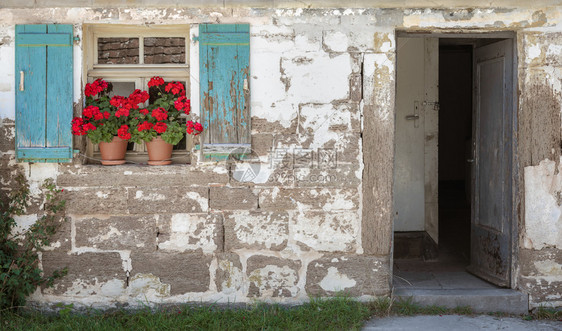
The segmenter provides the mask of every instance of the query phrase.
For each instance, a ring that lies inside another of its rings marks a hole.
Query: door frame
[[[517,276],[516,272],[518,263],[518,252],[519,224],[523,216],[522,211],[520,207],[521,197],[523,193],[519,184],[522,183],[521,174],[519,170],[518,155],[517,129],[519,108],[518,95],[518,68],[517,35],[515,31],[499,31],[471,30],[468,32],[460,32],[457,30],[427,29],[421,30],[397,29],[395,32],[395,44],[398,45],[397,41],[399,37],[421,37],[460,39],[470,38],[479,39],[512,39],[513,43],[513,62],[512,101],[513,111],[510,124],[511,132],[511,158],[510,163],[511,167],[512,179],[511,185],[512,189],[511,196],[512,201],[511,216],[511,254],[510,277],[510,288],[517,288]],[[392,271],[394,249],[394,231],[392,231],[391,252],[390,262]],[[394,209],[394,193],[393,191],[392,202]],[[397,68],[394,74],[397,81]],[[471,197],[475,194],[471,191]],[[394,224],[394,217],[391,223]],[[396,49],[397,54],[400,49]],[[396,136],[396,127],[394,133]]]

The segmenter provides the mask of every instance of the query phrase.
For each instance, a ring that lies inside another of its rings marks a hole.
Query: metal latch
[[[413,120],[414,122],[414,127],[417,128],[419,127],[419,117],[420,119],[419,110],[419,101],[414,101],[414,113],[406,116],[405,117],[406,120]]]

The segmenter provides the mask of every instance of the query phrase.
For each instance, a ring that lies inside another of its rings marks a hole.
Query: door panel
[[[437,193],[438,149],[437,145],[438,133],[438,69],[439,43],[438,38],[416,38],[398,38],[397,67],[396,130],[395,170],[394,179],[394,231],[426,231],[437,244],[438,241],[438,214]]]
[[[396,120],[396,138],[394,188],[394,231],[423,231],[425,214],[424,207],[424,119],[422,111],[422,103],[424,96],[424,38],[398,38],[397,73]],[[416,119],[409,116],[416,116],[420,116]]]
[[[512,92],[513,80],[513,48],[512,40],[505,40],[474,49],[474,103],[475,107],[474,116],[475,129],[474,138],[473,195],[471,230],[471,263],[468,269],[474,274],[500,286],[510,286],[511,256],[511,230],[512,206],[511,180],[512,176],[512,136],[513,96]]]

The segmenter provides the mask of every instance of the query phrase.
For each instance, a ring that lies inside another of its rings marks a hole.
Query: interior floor
[[[459,289],[493,289],[498,287],[479,278],[471,274],[466,271],[467,261],[452,252],[440,250],[440,255],[438,260],[432,261],[424,261],[420,259],[402,259],[394,261],[393,280],[393,284],[396,289],[404,288],[426,290]]]
[[[422,259],[394,259],[393,284],[396,289],[403,288],[425,290],[461,289],[493,289],[498,287],[479,278],[467,272],[466,268],[470,262],[470,193],[467,189],[464,181],[440,181],[439,186],[439,257],[435,260],[426,261]]]

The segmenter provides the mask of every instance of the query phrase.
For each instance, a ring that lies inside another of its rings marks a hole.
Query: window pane
[[[98,38],[98,64],[139,64],[139,38]]]
[[[144,62],[147,64],[181,64],[186,63],[185,58],[185,38],[179,37],[148,37],[144,39]]]
[[[113,86],[113,90],[110,94],[111,98],[115,95],[127,97],[135,90],[135,82],[111,82]]]

